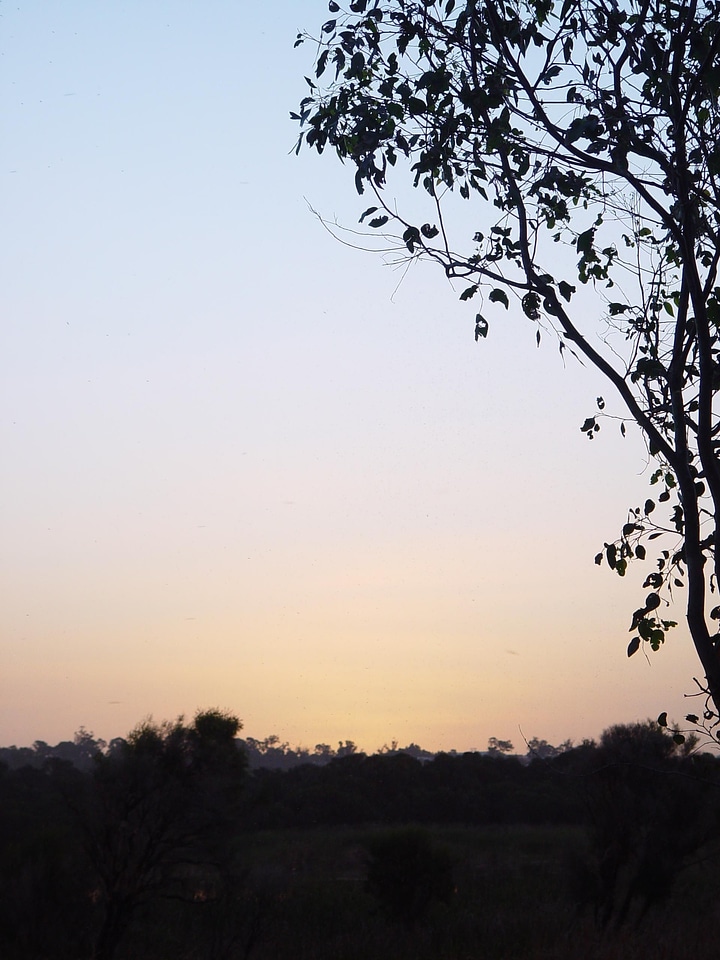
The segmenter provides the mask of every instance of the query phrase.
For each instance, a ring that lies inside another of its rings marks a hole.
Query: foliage
[[[588,773],[584,785],[591,851],[589,870],[585,877],[587,899],[592,902],[600,925],[618,927],[630,919],[640,921],[653,905],[666,903],[681,875],[704,848],[706,856],[717,843],[718,823],[716,808],[717,776],[705,757],[690,756],[685,743],[679,743],[671,732],[648,720],[644,723],[614,725],[604,732],[598,747],[588,759]]]
[[[462,300],[478,299],[475,339],[489,335],[491,310],[518,308],[537,330],[553,330],[561,348],[598,368],[622,399],[625,418],[638,423],[657,466],[649,479],[656,493],[631,511],[618,539],[605,544],[596,559],[623,577],[630,561],[656,560],[644,583],[646,595],[631,619],[628,656],[645,645],[656,651],[675,622],[663,612],[677,590],[687,589],[687,623],[706,676],[707,720],[712,720],[720,702],[720,664],[716,625],[720,612],[709,596],[717,586],[720,562],[714,548],[720,522],[719,424],[715,408],[720,379],[720,287],[716,279],[720,253],[720,3],[716,0],[411,0],[351,0],[348,9],[333,1],[317,42],[315,75],[295,117],[301,125],[300,141],[322,153],[327,147],[354,166],[356,191],[374,198],[360,219],[370,230],[394,231],[401,257],[435,260],[450,278],[463,281]],[[415,211],[403,210],[389,194],[393,178],[417,188]],[[603,397],[581,428],[591,440],[609,414]],[[463,237],[462,203],[472,199],[474,228]],[[598,309],[588,309],[587,293],[593,295]]]
[[[454,892],[452,873],[453,862],[447,851],[433,845],[428,834],[417,828],[405,828],[368,837],[365,844],[369,855],[366,883],[366,887],[389,917],[412,927],[426,917],[431,906],[438,902],[448,903]]]
[[[488,741],[487,751],[489,755],[494,756],[505,754],[511,754],[514,749],[512,742],[508,740],[502,740],[492,736]]]
[[[245,758],[234,743],[241,722],[230,714],[217,709],[198,712],[190,725],[181,717],[172,722],[156,723],[148,718],[106,754],[99,754],[82,803],[77,810],[85,836],[86,850],[94,871],[98,902],[103,912],[95,949],[98,960],[110,960],[140,906],[162,895],[184,896],[186,878],[192,877],[199,867],[221,863],[225,834],[236,813],[245,769]]]

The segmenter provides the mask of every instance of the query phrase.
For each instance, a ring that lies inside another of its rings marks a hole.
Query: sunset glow
[[[83,726],[104,738],[122,735],[147,714],[160,719],[217,705],[241,716],[246,734],[310,746],[351,738],[368,751],[394,739],[431,749],[485,749],[488,738],[565,740],[596,736],[611,723],[684,712],[698,668],[682,625],[653,659],[625,656],[630,620],[646,570],[634,571],[623,581],[593,564],[594,555],[647,495],[647,454],[636,431],[623,439],[613,421],[590,444],[578,429],[608,388],[545,337],[537,347],[533,326],[512,311],[492,325],[487,343],[474,343],[474,311],[432,267],[404,270],[337,241],[310,210],[355,229],[364,202],[354,194],[352,173],[332,158],[292,152],[297,131],[288,116],[300,99],[313,52],[292,45],[299,28],[316,29],[325,16],[326,0],[283,0],[268,7],[230,2],[99,5],[83,0],[59,6],[16,4],[3,12],[2,283],[2,611],[0,623],[0,744],[55,743]]]

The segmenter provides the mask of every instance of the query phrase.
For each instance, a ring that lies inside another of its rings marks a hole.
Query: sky
[[[613,422],[590,443],[578,429],[603,394],[611,412],[621,412],[598,374],[561,356],[551,336],[536,345],[534,327],[516,310],[493,314],[487,342],[474,343],[474,308],[429,264],[405,269],[342,242],[315,216],[354,229],[367,203],[355,194],[352,171],[332,157],[293,151],[298,129],[288,116],[305,94],[313,48],[292,46],[299,29],[315,32],[326,17],[325,0],[205,0],[17,2],[0,5],[0,280],[3,304],[0,325],[0,745],[66,740],[82,726],[105,739],[122,735],[148,715],[161,720],[216,705],[240,716],[247,736],[270,735],[305,747],[351,739],[368,751],[395,740],[432,749],[482,750],[491,736],[514,741],[595,737],[608,725],[668,713],[682,719],[699,673],[685,628],[676,629],[658,654],[627,659],[628,626],[651,562],[621,580],[592,559],[649,493],[647,455],[636,430],[623,439]],[[592,324],[600,308],[590,299],[579,307]]]

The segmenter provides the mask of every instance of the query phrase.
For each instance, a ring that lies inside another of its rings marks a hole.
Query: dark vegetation
[[[488,753],[430,754],[413,745],[407,753],[393,746],[368,757],[347,740],[336,750],[297,751],[275,740],[239,740],[239,720],[221,710],[200,711],[191,722],[143,723],[125,738],[106,744],[82,730],[72,744],[3,750],[0,765],[0,955],[7,960],[183,960],[394,958],[447,958],[716,957],[715,920],[720,882],[720,760],[654,723],[612,727],[598,741],[559,749],[538,740],[525,758],[507,755],[508,744],[492,739]],[[265,754],[274,769],[259,763]]]

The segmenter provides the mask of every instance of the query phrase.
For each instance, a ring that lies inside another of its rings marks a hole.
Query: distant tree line
[[[333,760],[363,752],[352,739],[339,741],[336,748],[326,743],[317,743],[314,748],[293,745],[274,734],[261,739],[250,737],[236,738],[236,744],[245,755],[250,770],[260,769],[287,770],[303,764],[324,765]],[[107,741],[96,737],[82,726],[70,740],[53,745],[39,739],[28,747],[0,747],[0,763],[12,769],[27,766],[40,768],[49,760],[67,761],[80,770],[90,770],[97,754],[105,754],[120,748],[125,741],[120,737]],[[572,748],[574,742],[567,740],[555,747],[543,739],[533,738],[525,744],[527,751],[524,757],[526,762],[537,758],[546,759]],[[399,754],[407,755],[422,761],[432,760],[437,754],[424,748],[413,742],[402,747],[396,739],[389,744],[385,744],[376,751],[376,755],[391,756]],[[490,737],[485,751],[470,751],[492,756],[511,755],[515,749],[511,741]],[[462,752],[451,750],[446,755],[459,756]]]

